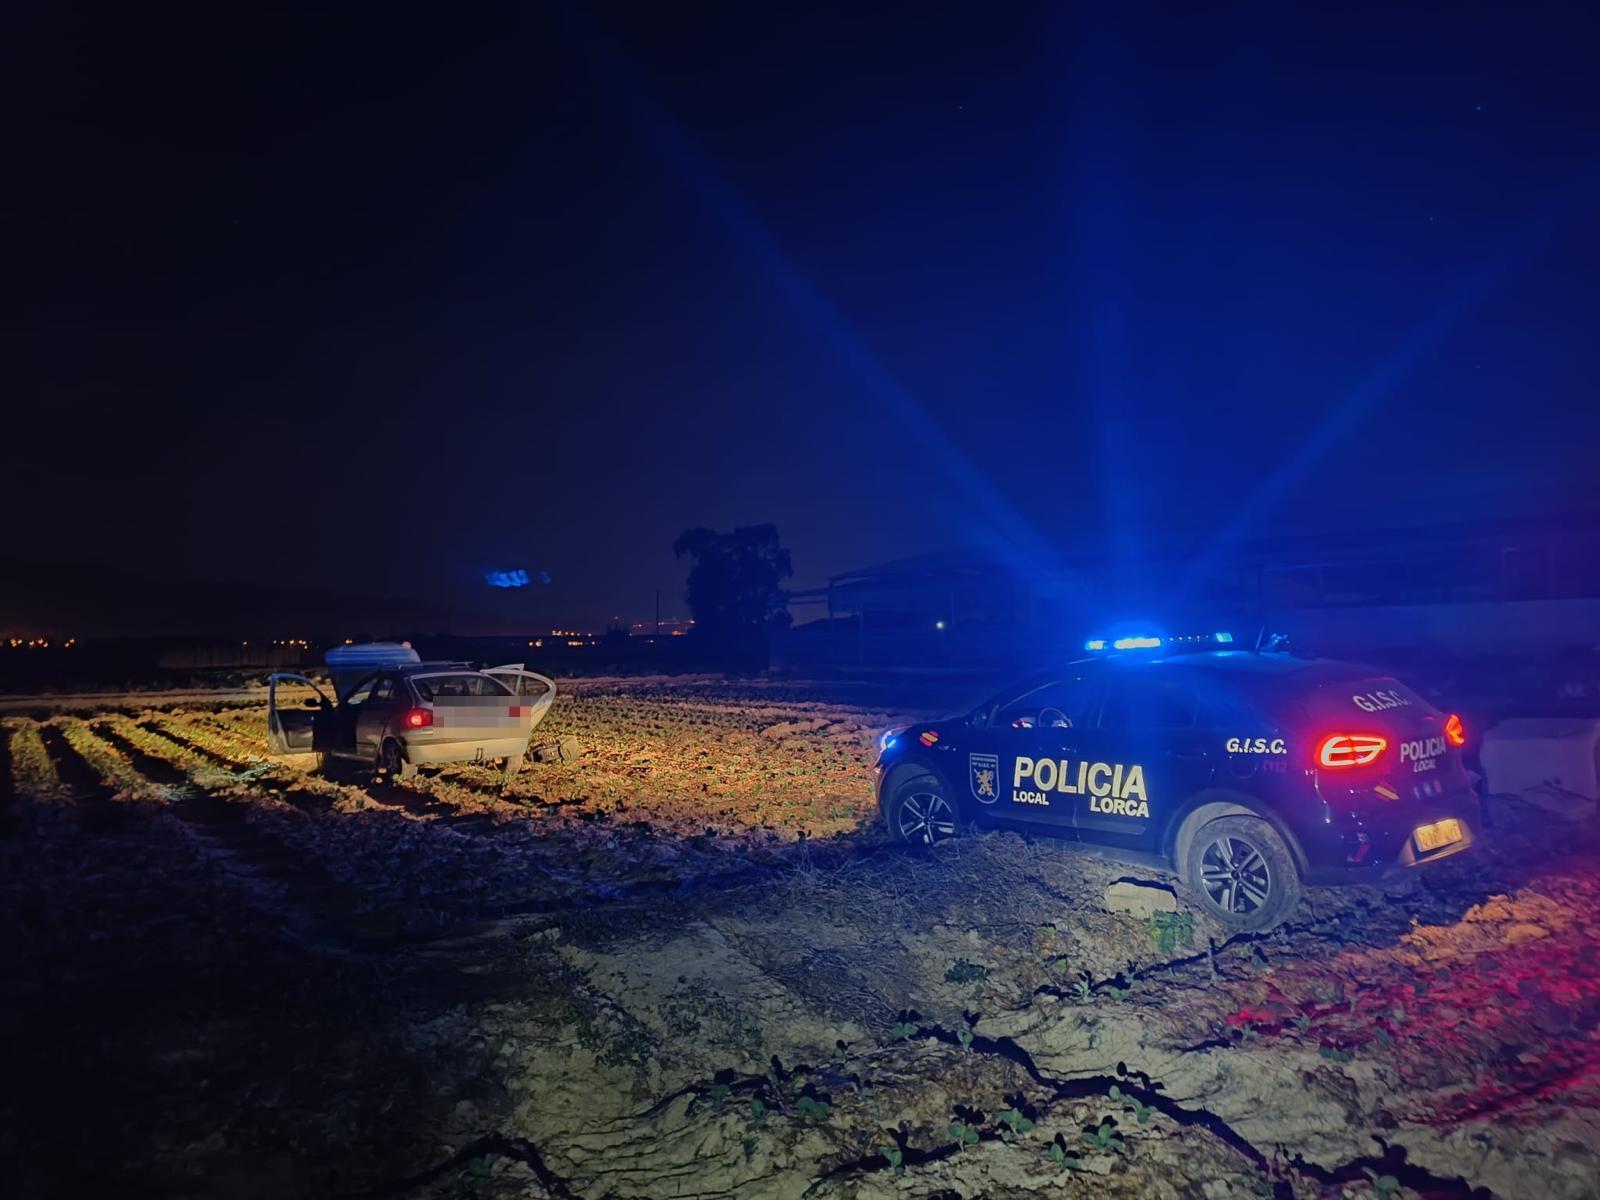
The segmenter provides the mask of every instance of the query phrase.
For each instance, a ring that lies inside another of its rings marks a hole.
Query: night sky
[[[1600,44],[1579,6],[1425,6],[707,5],[164,9],[31,4],[10,33],[15,93],[7,142],[3,482],[12,558],[192,580],[251,580],[468,607],[487,597],[484,569],[522,567],[551,577],[513,602],[527,625],[646,619],[658,587],[669,615],[684,609],[671,542],[685,526],[777,523],[803,586],[871,562],[983,540],[1037,552],[1121,554],[1214,530],[1230,538],[1590,507],[1600,426]]]

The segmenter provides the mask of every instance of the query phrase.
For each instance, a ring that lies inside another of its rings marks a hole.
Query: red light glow
[[[1377,760],[1387,747],[1387,738],[1377,735],[1349,734],[1333,734],[1323,739],[1317,750],[1317,764],[1324,768],[1337,769],[1368,765]]]

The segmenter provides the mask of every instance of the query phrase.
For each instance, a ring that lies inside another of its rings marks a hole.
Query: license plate
[[[1463,838],[1459,820],[1452,818],[1417,827],[1414,831],[1414,839],[1419,852],[1426,853],[1459,841]]]

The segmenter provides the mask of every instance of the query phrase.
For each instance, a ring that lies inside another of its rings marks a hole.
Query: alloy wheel
[[[1224,912],[1237,915],[1250,915],[1260,910],[1267,901],[1272,889],[1272,878],[1266,858],[1258,848],[1240,837],[1230,835],[1219,837],[1207,846],[1201,857],[1201,884],[1210,900]]]
[[[956,835],[956,815],[950,803],[941,795],[926,791],[910,794],[900,804],[897,820],[899,835],[906,841],[928,844]]]

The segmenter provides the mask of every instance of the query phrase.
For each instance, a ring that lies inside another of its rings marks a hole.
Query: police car
[[[1266,929],[1289,917],[1304,886],[1366,881],[1467,850],[1481,831],[1480,803],[1461,759],[1467,735],[1459,716],[1444,714],[1398,680],[1355,664],[1234,648],[1231,634],[1177,637],[1138,636],[1087,642],[1091,657],[1010,687],[965,717],[890,730],[880,741],[877,797],[890,834],[906,843],[931,844],[978,826],[1011,826],[1105,846],[1116,856],[1173,868],[1202,910],[1241,930]]]

